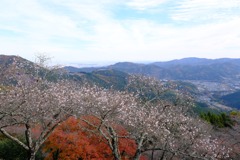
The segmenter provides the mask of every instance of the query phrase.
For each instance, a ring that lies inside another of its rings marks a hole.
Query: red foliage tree
[[[100,159],[105,160],[114,159],[112,152],[108,145],[106,140],[99,133],[95,132],[94,128],[89,125],[81,120],[71,117],[66,121],[59,126],[49,138],[44,147],[43,152],[47,153],[46,160],[59,159],[72,160],[77,159],[75,160],[82,159]],[[136,148],[135,140],[131,140],[124,137],[128,135],[126,131],[122,126],[115,126],[119,132],[118,134],[122,136],[119,140],[119,150],[121,153],[123,159],[127,160],[135,154]],[[97,119],[92,116],[88,116],[83,119],[88,119],[91,123],[96,124],[101,123]]]

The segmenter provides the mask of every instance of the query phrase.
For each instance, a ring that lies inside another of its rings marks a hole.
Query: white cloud
[[[167,1],[169,0],[132,0],[126,3],[128,6],[133,8],[137,10],[144,10],[154,8]]]
[[[177,2],[177,4],[173,10],[173,13],[172,18],[175,20],[193,21],[212,20],[225,20],[234,16],[240,16],[240,1],[238,0],[181,0]]]
[[[225,23],[203,25],[196,27],[178,28],[171,26],[163,26],[147,20],[129,21],[125,21],[127,28],[123,28],[121,24],[112,23],[102,27],[98,26],[99,31],[95,37],[95,45],[87,50],[86,52],[99,54],[94,57],[102,61],[107,59],[118,60],[138,61],[151,60],[163,60],[170,59],[187,57],[191,56],[211,58],[224,57],[239,57],[240,41],[240,32],[238,28],[240,27],[240,19],[235,19]],[[237,49],[229,52],[229,47]],[[87,59],[88,57],[82,56]]]

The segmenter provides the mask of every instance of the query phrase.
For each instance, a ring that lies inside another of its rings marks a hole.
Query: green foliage
[[[27,153],[25,149],[24,149],[16,143],[9,139],[4,137],[0,137],[0,159],[13,160],[26,160],[27,158]]]
[[[129,75],[123,72],[118,71],[114,70],[98,70],[100,71],[95,71],[91,73],[83,72],[75,74],[69,74],[68,77],[62,77],[68,79],[73,80],[81,84],[90,84],[109,89],[113,89],[123,91],[125,90],[127,84],[127,80]]]
[[[195,102],[194,104],[193,111],[199,115],[202,113],[212,112],[213,113],[219,113],[219,111],[215,109],[210,108],[206,103],[202,102]]]
[[[214,126],[220,128],[228,127],[232,127],[233,123],[233,122],[230,117],[231,116],[229,116],[224,113],[217,114],[212,112],[208,112],[206,113],[202,113],[201,112],[200,117],[208,122]]]
[[[112,88],[117,90],[121,90],[121,91],[125,90],[127,83],[127,79],[129,75],[123,72],[115,70],[98,70],[100,71],[96,71],[92,72],[92,76],[94,76],[99,79],[99,84],[105,88]]]
[[[7,138],[0,134],[0,159],[7,160],[26,160],[27,158],[27,151],[22,147],[15,142]],[[36,156],[36,160],[43,160],[43,156],[39,151]]]
[[[231,111],[230,114],[231,116],[238,117],[240,118],[240,111]]]

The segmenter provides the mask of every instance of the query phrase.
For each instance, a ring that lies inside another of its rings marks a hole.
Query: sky
[[[33,60],[36,54],[43,54],[47,55],[53,59],[54,63],[65,64],[70,63],[89,64],[124,61],[139,62],[165,61],[189,57],[212,58],[212,59],[225,57],[234,58],[240,58],[240,0],[0,0],[0,54],[11,55],[18,55],[29,60]]]

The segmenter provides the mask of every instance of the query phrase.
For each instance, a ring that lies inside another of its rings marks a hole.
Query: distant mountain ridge
[[[220,63],[233,62],[233,61],[235,62],[239,62],[240,60],[240,59],[226,58],[214,59],[200,58],[192,57],[188,57],[190,58],[185,58],[181,59],[173,60],[165,62],[154,62],[153,64],[160,66],[166,67],[164,66],[179,65],[194,65],[192,66],[199,65],[208,65],[216,63]]]
[[[117,70],[128,73],[140,74],[149,76],[153,76],[159,79],[182,80],[195,80],[218,81],[223,81],[228,79],[232,79],[239,80],[240,78],[240,59],[223,58],[219,59],[192,58],[184,58],[184,59],[168,61],[166,62],[156,62],[148,64],[143,64],[128,62],[120,62],[113,65],[108,66],[104,67],[79,68],[71,67],[65,67],[65,69],[71,72],[91,72],[104,69],[112,69]]]

